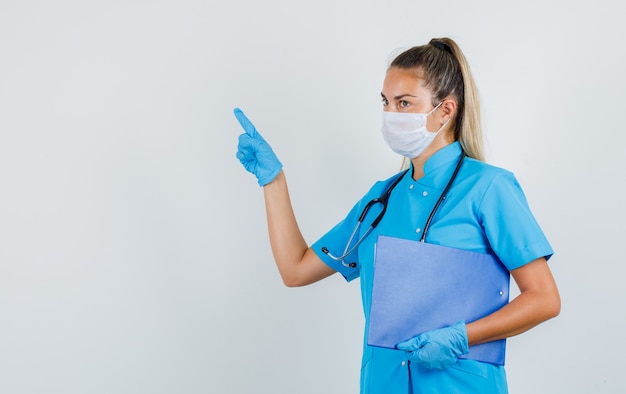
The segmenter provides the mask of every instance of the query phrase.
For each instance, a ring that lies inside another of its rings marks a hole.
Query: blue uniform
[[[512,173],[470,158],[466,158],[446,198],[439,207],[427,233],[426,242],[478,252],[495,254],[510,271],[541,257],[549,258],[554,252],[531,212],[521,187]],[[337,256],[342,253],[362,211],[369,201],[382,195],[394,177],[376,183],[352,209],[346,217],[312,246],[317,255],[328,265],[342,274],[348,281],[360,277],[363,308],[365,315],[365,334],[368,330],[373,276],[375,240],[379,234],[418,241],[431,211],[451,176],[462,151],[459,143],[455,142],[436,152],[424,165],[424,176],[417,181],[413,181],[410,170],[400,181],[391,194],[384,218],[351,255],[346,258],[346,262],[358,262],[357,267],[351,268],[333,260],[320,250],[324,247]],[[368,346],[365,339],[361,373],[361,393],[507,393],[507,386],[504,367],[472,360],[461,359],[443,371],[429,369],[408,361],[408,353],[402,351]],[[376,204],[368,213],[355,239],[366,231],[381,209],[381,204]]]

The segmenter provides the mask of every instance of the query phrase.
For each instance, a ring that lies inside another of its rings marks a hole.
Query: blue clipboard
[[[510,273],[496,256],[410,240],[378,235],[376,246],[373,284],[368,337],[368,345],[393,349],[399,343],[427,331],[448,326],[462,320],[469,323],[494,312],[509,302]],[[506,345],[506,339],[470,346],[468,354],[462,357],[504,366]]]

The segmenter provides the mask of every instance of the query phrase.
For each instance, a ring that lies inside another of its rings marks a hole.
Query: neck
[[[411,160],[413,168],[413,171],[412,176],[413,180],[417,180],[423,177],[424,173],[423,169],[425,163],[432,154],[427,157],[423,154]]]
[[[424,152],[417,157],[412,159],[411,160],[413,167],[413,172],[412,176],[414,180],[418,180],[424,176],[424,166],[428,159],[438,151],[454,142],[454,139],[447,135],[441,137],[443,138],[436,138]]]

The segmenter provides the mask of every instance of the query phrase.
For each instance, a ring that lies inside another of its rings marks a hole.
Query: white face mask
[[[427,117],[442,104],[440,103],[428,113],[404,113],[383,111],[382,120],[382,126],[381,130],[385,141],[394,152],[410,159],[417,157],[430,145],[439,132],[446,124],[442,125],[440,129],[435,132],[431,132],[426,129]]]

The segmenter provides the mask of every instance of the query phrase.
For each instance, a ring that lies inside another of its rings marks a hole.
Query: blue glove
[[[451,326],[434,330],[423,333],[409,340],[399,343],[396,347],[400,350],[411,352],[408,360],[418,363],[427,368],[438,369],[442,370],[455,363],[460,356],[467,354],[469,351],[465,322],[461,321]]]
[[[258,132],[255,127],[239,108],[234,108],[234,114],[245,132],[239,136],[238,151],[236,156],[248,172],[254,174],[258,181],[259,186],[264,186],[272,181],[278,175],[282,168],[282,164],[277,158],[269,144],[263,138]]]

